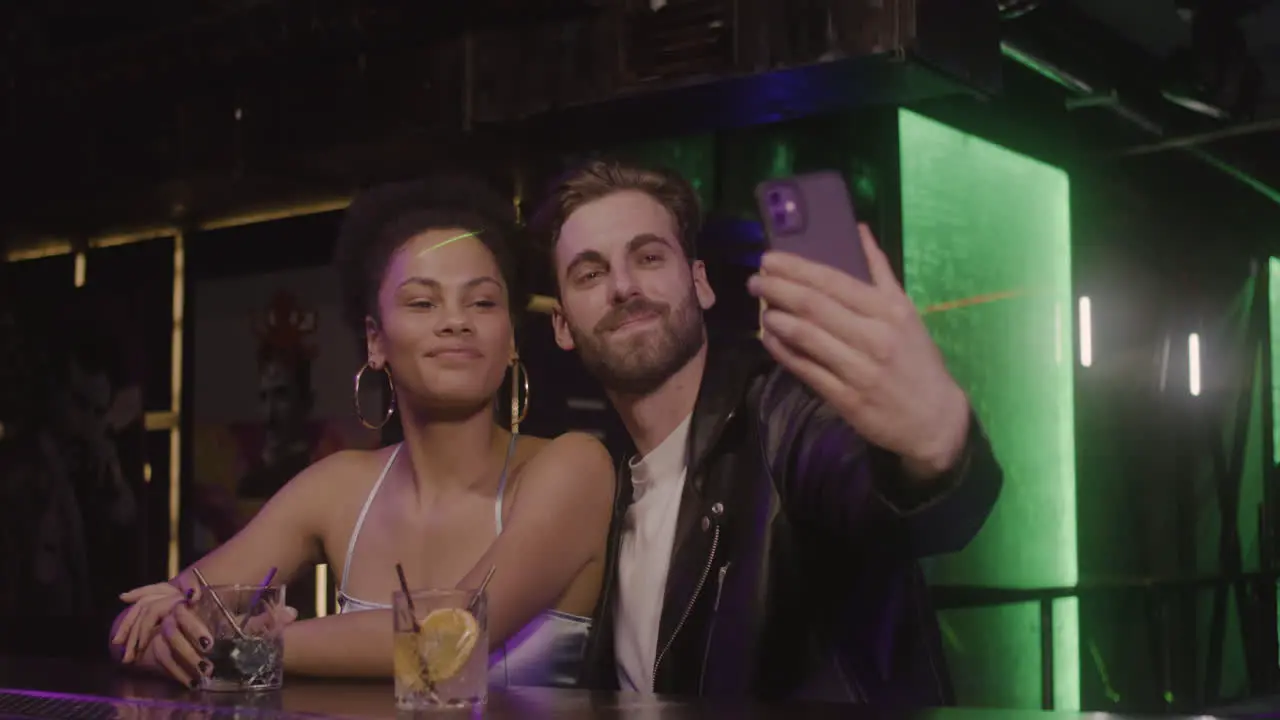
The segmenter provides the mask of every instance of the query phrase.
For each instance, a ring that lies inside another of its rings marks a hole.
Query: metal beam
[[[1154,143],[1139,145],[1124,149],[1119,154],[1123,156],[1137,156],[1157,153],[1170,150],[1191,148],[1227,139],[1277,131],[1280,130],[1280,118],[1270,118],[1264,120],[1236,125],[1210,131],[1174,137]]]
[[[1126,104],[1115,88],[1102,88],[1081,78],[1059,65],[1044,59],[1016,41],[1005,39],[1001,46],[1003,55],[1063,87],[1077,96],[1089,96],[1099,94],[1115,94],[1116,101],[1102,106],[1123,119],[1151,134],[1163,135],[1164,131],[1162,125]],[[1238,181],[1274,203],[1280,205],[1280,191],[1253,175],[1195,145],[1185,145],[1176,148],[1186,152],[1198,160]]]
[[[200,231],[217,230],[283,219],[343,210],[351,203],[350,196],[286,204],[217,217],[192,224],[192,229]],[[152,226],[129,231],[114,232],[90,238],[87,246],[92,249],[111,247],[164,238],[180,238],[182,233],[177,226]],[[43,238],[27,246],[7,251],[2,258],[6,263],[72,254],[76,250],[73,241],[65,238]],[[556,302],[554,297],[533,294],[530,298],[527,308],[530,313],[550,314]],[[164,413],[148,413],[147,424],[149,430],[176,427],[176,414]]]

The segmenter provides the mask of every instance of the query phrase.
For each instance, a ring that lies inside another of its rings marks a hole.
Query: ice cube
[[[274,652],[271,643],[264,638],[243,638],[237,641],[231,653],[231,659],[238,670],[245,676],[258,676],[270,667],[274,658]]]

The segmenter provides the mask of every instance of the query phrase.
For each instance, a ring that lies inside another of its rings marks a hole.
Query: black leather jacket
[[[900,477],[897,459],[867,443],[804,385],[776,365],[757,343],[746,347],[712,348],[690,426],[687,472],[660,626],[654,688],[657,693],[940,705],[954,702],[935,617],[916,559],[961,549],[980,529],[999,494],[1003,475],[975,418],[961,463],[925,496],[911,497]],[[609,542],[605,582],[585,657],[582,686],[615,690],[614,615],[619,536],[631,497],[630,476],[623,464]]]

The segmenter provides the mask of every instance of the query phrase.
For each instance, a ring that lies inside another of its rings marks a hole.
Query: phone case
[[[759,184],[755,195],[770,248],[791,253],[836,268],[865,281],[870,282],[869,267],[861,243],[855,211],[845,182],[837,172],[823,171],[794,177],[769,180]]]
[[[824,171],[783,178],[768,180],[758,184],[755,194],[769,248],[788,252],[835,268],[870,283],[869,267],[861,242],[857,219],[847,186],[840,174],[833,171]],[[765,302],[760,300],[760,322],[762,327]]]

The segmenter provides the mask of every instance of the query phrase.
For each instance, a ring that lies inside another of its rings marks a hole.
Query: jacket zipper
[[[657,686],[658,672],[662,661],[667,653],[671,648],[677,636],[686,623],[693,610],[713,566],[720,535],[720,527],[718,523],[715,528],[710,551],[708,558],[693,594],[673,632],[656,658],[653,670],[652,691],[657,693]]]
[[[692,596],[674,630],[655,659],[651,685],[651,689],[656,695],[659,669],[662,661],[686,623],[693,610],[713,566],[721,530],[719,523],[716,523],[709,553],[706,563]],[[735,408],[727,414],[723,421],[714,426],[710,436],[711,440],[705,447],[712,448],[718,441],[720,435],[737,413]],[[694,463],[695,458],[689,457],[689,477],[697,477],[703,462]],[[716,605],[718,606],[719,591],[717,593]]]
[[[703,695],[703,685],[705,681],[707,664],[710,654],[717,622],[719,605],[723,590],[724,581],[731,562],[727,562],[718,571],[716,595],[713,604],[713,614],[709,630],[699,677],[699,695]]]
[[[717,585],[717,589],[712,611],[718,611],[719,604],[722,594],[724,581],[731,563],[727,563],[721,567],[718,573]]]

